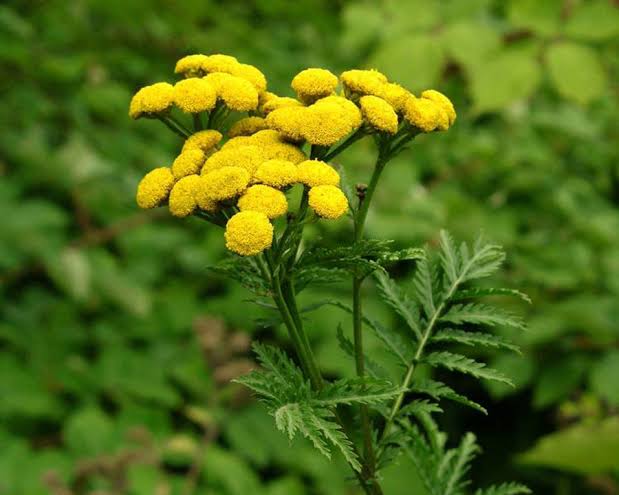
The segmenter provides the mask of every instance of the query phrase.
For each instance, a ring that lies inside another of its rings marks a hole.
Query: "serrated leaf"
[[[525,486],[518,483],[513,482],[503,483],[504,484],[496,485],[492,486],[485,489],[480,489],[476,490],[475,495],[522,495],[531,494],[532,492],[529,488]]]
[[[366,377],[363,381],[358,378],[350,379],[343,379],[330,383],[322,389],[316,398],[312,400],[312,403],[322,406],[329,406],[341,404],[361,404],[376,405],[392,399],[400,394],[403,391],[388,381],[372,379]]]
[[[341,324],[338,324],[337,333],[337,337],[340,348],[350,357],[353,359],[355,358],[354,346],[352,342],[344,335]],[[366,355],[364,357],[366,370],[371,377],[376,378],[381,377],[386,375],[385,371],[375,362]]]
[[[481,332],[472,332],[455,329],[444,329],[438,331],[430,338],[430,342],[446,342],[457,343],[474,346],[478,345],[487,347],[502,348],[511,350],[520,354],[519,346],[499,336]]]
[[[443,398],[457,402],[477,410],[487,415],[487,410],[479,404],[458,393],[443,383],[435,380],[415,380],[411,388],[412,391],[426,394],[436,399]]]
[[[533,303],[532,302],[528,295],[515,289],[501,288],[473,288],[469,289],[457,290],[451,299],[455,301],[491,296],[501,296],[516,297],[530,304]]]
[[[434,287],[430,264],[426,259],[419,261],[417,268],[412,284],[413,286],[415,296],[420,303],[423,309],[427,319],[432,317],[436,311],[436,308],[434,300]]]
[[[469,483],[465,478],[470,470],[470,465],[476,454],[481,451],[476,443],[475,435],[469,432],[465,434],[455,452],[449,467],[446,471],[449,475],[445,482],[444,495],[450,495],[456,493],[460,493],[462,489],[466,487]]]
[[[409,328],[413,331],[419,341],[422,337],[419,321],[418,311],[415,304],[396,284],[385,272],[377,272],[375,276],[379,293],[385,302],[391,306],[404,320]]]
[[[452,371],[456,371],[474,376],[474,377],[479,378],[498,381],[512,385],[510,380],[499,372],[491,368],[488,368],[486,364],[474,360],[461,355],[455,354],[445,351],[435,352],[426,355],[422,361],[434,367],[442,367]]]
[[[442,408],[435,402],[430,401],[428,400],[423,399],[419,400],[414,400],[410,402],[400,409],[398,415],[402,416],[415,415],[421,413],[430,414],[435,413],[439,413],[443,412]]]
[[[269,294],[270,288],[268,284],[262,276],[259,270],[255,265],[252,260],[246,257],[233,256],[229,256],[215,265],[209,266],[206,268],[212,272],[236,281],[249,290],[257,294],[262,295]]]
[[[546,54],[546,59],[551,80],[554,86],[561,95],[582,104],[586,104],[603,94],[607,86],[607,77],[596,52],[587,46],[569,41],[564,41],[553,44],[549,47]]]
[[[481,304],[471,303],[469,304],[454,304],[439,320],[456,324],[478,324],[492,326],[506,326],[521,329],[525,328],[523,322],[510,313],[498,308],[488,306]]]

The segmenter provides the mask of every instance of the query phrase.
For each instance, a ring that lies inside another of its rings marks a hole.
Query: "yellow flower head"
[[[248,81],[239,77],[227,73],[219,72],[208,74],[204,79],[211,84],[212,84],[216,91],[218,96],[226,105],[230,109],[243,112],[256,109],[258,105],[258,93],[254,86]]]
[[[178,108],[187,113],[196,113],[210,110],[215,106],[217,95],[215,90],[212,85],[202,78],[187,78],[176,83],[174,87],[174,102]]]
[[[356,69],[343,72],[340,76],[340,78],[345,89],[351,93],[363,95],[368,94],[376,94],[380,91],[380,87],[384,84],[388,82],[386,76],[375,70],[358,70]]]
[[[248,188],[238,201],[238,206],[241,211],[254,211],[264,213],[270,220],[281,216],[287,213],[288,209],[288,203],[285,194],[281,191],[266,185],[258,184]]]
[[[380,97],[386,101],[398,112],[403,112],[407,100],[413,96],[410,92],[401,86],[395,83],[386,83],[379,87],[379,89],[374,95]]]
[[[201,67],[204,72],[209,73],[230,73],[239,63],[235,57],[221,54],[214,54],[207,57],[201,61]]]
[[[452,102],[448,97],[441,93],[435,90],[426,90],[421,93],[421,97],[433,101],[443,108],[447,115],[448,119],[449,126],[453,125],[456,119],[456,112]]]
[[[259,131],[251,136],[242,136],[234,137],[224,144],[221,151],[241,148],[250,145],[250,146],[259,148],[261,152],[260,157],[263,161],[274,159],[288,160],[296,164],[306,159],[306,155],[297,147],[285,141],[283,137],[278,131],[271,129]]]
[[[174,72],[178,74],[181,74],[186,77],[190,77],[203,76],[204,74],[203,65],[208,57],[202,54],[195,54],[182,57],[176,64]]]
[[[250,136],[261,130],[267,129],[267,124],[264,118],[260,117],[253,116],[251,117],[247,117],[239,120],[232,125],[227,135],[232,138],[239,136]]]
[[[129,116],[135,120],[143,116],[154,116],[168,111],[173,106],[173,95],[174,91],[172,85],[164,82],[160,82],[142,88],[135,94],[131,100],[129,110]]]
[[[248,171],[250,175],[253,175],[260,164],[264,162],[267,158],[263,150],[258,146],[250,145],[242,146],[224,149],[218,151],[212,154],[206,161],[202,169],[202,176],[216,169],[230,166],[243,168]]]
[[[272,111],[266,116],[266,121],[270,128],[277,130],[287,139],[294,141],[302,141],[304,137],[303,131],[308,115],[308,108],[302,107],[283,107]]]
[[[255,182],[281,189],[297,182],[298,178],[297,166],[290,161],[284,160],[272,159],[264,162],[257,169],[253,179]]]
[[[339,105],[335,103],[324,102],[320,102],[308,107],[302,120],[302,134],[307,142],[314,145],[329,146],[337,142],[354,130],[351,122],[350,115]]]
[[[252,84],[259,93],[265,92],[267,88],[267,81],[263,73],[259,69],[252,65],[246,64],[239,64],[231,70],[231,74],[246,80]]]
[[[292,107],[303,107],[303,103],[293,98],[288,97],[284,97],[273,95],[261,104],[261,110],[266,116],[273,111],[283,108]]]
[[[425,98],[417,98],[413,97],[408,99],[404,111],[404,115],[407,121],[413,126],[418,128],[424,132],[430,132],[439,129],[447,128],[449,124],[449,120],[447,114],[443,108],[433,101]]]
[[[321,186],[312,187],[309,192],[309,204],[316,214],[325,219],[337,219],[346,213],[348,209],[348,201],[345,195],[338,187],[331,185],[319,185]]]
[[[271,144],[267,144],[262,147],[266,159],[275,159],[286,160],[296,164],[301,162],[307,159],[307,157],[300,148],[289,143],[275,143]]]
[[[136,196],[136,201],[139,207],[145,209],[154,208],[161,205],[167,198],[174,184],[174,177],[170,169],[166,167],[160,167],[151,171],[144,176],[138,185]]]
[[[229,150],[238,148],[246,146],[253,144],[252,136],[237,136],[228,140],[221,148],[221,150]]]
[[[297,165],[298,181],[306,186],[313,187],[325,185],[338,186],[340,181],[339,175],[335,169],[326,163],[318,160],[307,160]]]
[[[251,211],[243,211],[236,214],[227,222],[225,234],[226,246],[229,250],[234,252],[243,256],[249,256],[258,254],[271,246],[273,238],[273,227],[267,216],[263,213]]]
[[[257,132],[251,136],[251,142],[257,145],[278,144],[285,143],[283,136],[277,131],[273,129],[265,129]]]
[[[199,149],[206,153],[210,152],[222,139],[222,134],[215,130],[205,130],[195,133],[188,138],[187,138],[183,146],[182,151],[185,151],[189,149]]]
[[[169,197],[169,209],[172,215],[179,217],[185,217],[193,213],[197,206],[195,195],[201,183],[201,178],[197,175],[190,175],[182,178],[174,184]]]
[[[181,153],[173,162],[171,169],[175,179],[179,179],[185,176],[196,174],[199,172],[205,160],[205,153],[198,148],[191,148],[181,152]]]
[[[218,212],[220,206],[218,202],[210,198],[207,194],[207,189],[204,182],[206,177],[201,176],[201,180],[199,184],[194,192],[194,196],[197,206],[202,210],[212,213]]]
[[[241,194],[247,187],[250,181],[251,176],[244,168],[231,166],[227,166],[215,170],[204,175],[201,184],[201,193],[204,197],[213,201],[222,201],[233,198]]]
[[[299,99],[307,103],[311,103],[320,98],[334,94],[338,81],[337,76],[327,70],[318,68],[309,68],[298,73],[291,82],[291,86],[296,93]]]
[[[360,127],[362,123],[362,116],[361,112],[355,103],[342,96],[332,95],[318,100],[315,104],[331,103],[336,104],[341,108],[350,122],[352,129],[354,130]]]
[[[383,99],[376,96],[367,95],[361,97],[359,101],[362,113],[369,125],[379,131],[394,134],[398,128],[398,117],[393,107]]]

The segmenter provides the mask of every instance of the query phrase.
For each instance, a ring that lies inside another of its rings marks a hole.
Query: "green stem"
[[[203,124],[202,120],[201,115],[200,113],[195,113],[192,115],[193,119],[194,128],[195,132],[197,132],[203,129]]]
[[[168,114],[167,118],[175,125],[181,130],[189,136],[193,133],[188,129],[179,121],[172,115]]]
[[[158,116],[157,119],[161,121],[167,127],[173,132],[178,135],[184,139],[186,139],[191,134],[186,133],[186,132],[175,125],[172,121],[168,120],[168,118],[164,116]]]
[[[362,127],[352,134],[336,147],[332,149],[322,156],[322,160],[326,162],[330,160],[342,152],[347,148],[365,136],[366,134],[365,130]]]

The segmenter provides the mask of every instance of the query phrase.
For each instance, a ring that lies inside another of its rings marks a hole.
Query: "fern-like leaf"
[[[512,314],[499,308],[493,307],[487,305],[474,303],[467,304],[454,304],[440,319],[440,321],[452,323],[457,325],[466,323],[493,326],[507,326],[519,329],[524,329],[525,327],[523,322]]]
[[[440,381],[432,380],[416,380],[411,387],[411,391],[428,395],[437,400],[443,398],[459,403],[477,410],[487,415],[487,411],[483,406],[456,392],[451,388]]]
[[[521,352],[519,346],[500,336],[481,332],[472,332],[455,329],[443,329],[435,333],[430,339],[430,343],[443,343],[443,342],[463,344],[473,346],[477,345],[481,346],[507,349],[519,353]]]
[[[432,274],[430,263],[427,259],[422,259],[417,266],[417,270],[413,279],[413,287],[415,296],[419,302],[424,311],[426,318],[430,318],[436,312],[436,308],[434,298],[434,290]]]
[[[468,289],[457,290],[450,300],[457,301],[479,298],[489,296],[499,296],[516,297],[530,304],[533,303],[532,302],[528,295],[515,289],[501,288],[472,288]]]
[[[478,362],[474,360],[461,355],[445,351],[429,353],[422,361],[434,367],[443,367],[451,371],[456,371],[474,376],[473,377],[502,382],[513,386],[513,383],[499,371],[487,367],[485,363]]]
[[[445,466],[441,466],[440,472],[445,473],[445,482],[444,495],[452,495],[458,493],[470,483],[466,478],[470,470],[471,463],[475,456],[480,450],[476,442],[475,436],[469,432],[463,437],[450,462],[445,463]]]
[[[401,393],[401,389],[394,387],[389,381],[366,378],[362,381],[357,378],[354,379],[342,379],[331,383],[324,387],[312,402],[321,406],[332,406],[342,404],[361,404],[374,405],[383,403],[392,399]]]
[[[529,488],[519,483],[510,482],[508,483],[504,483],[500,485],[496,485],[489,487],[485,489],[479,489],[475,491],[475,495],[522,495],[531,494],[532,492]]]
[[[377,286],[380,294],[383,299],[388,304],[403,318],[407,325],[414,333],[418,340],[422,340],[422,334],[419,322],[419,315],[418,310],[415,304],[397,285],[387,274],[381,271],[376,273]]]

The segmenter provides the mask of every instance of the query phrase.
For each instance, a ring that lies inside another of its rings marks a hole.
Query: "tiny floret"
[[[245,168],[230,166],[226,166],[205,174],[202,181],[201,186],[204,197],[214,201],[222,201],[236,197],[243,193],[249,184],[251,176]]]
[[[350,93],[362,95],[371,94],[377,94],[382,86],[388,81],[385,75],[375,70],[360,70],[356,69],[343,72],[340,77],[345,90]]]
[[[381,85],[375,95],[380,97],[389,103],[397,112],[402,113],[404,109],[407,100],[414,95],[401,86],[395,83],[386,83]]]
[[[273,238],[273,227],[267,216],[263,213],[252,211],[243,211],[236,214],[227,222],[225,234],[226,247],[231,251],[244,256],[250,256],[258,254],[271,246]]]
[[[196,148],[201,150],[205,153],[209,152],[222,140],[222,134],[215,130],[204,130],[196,133],[187,138],[183,146],[182,151],[185,151],[189,149]]]
[[[271,159],[266,161],[259,166],[254,176],[254,181],[259,183],[268,185],[280,189],[296,183],[298,180],[297,166],[290,161],[286,160]]]
[[[211,110],[216,104],[217,94],[212,85],[202,78],[187,78],[176,83],[174,87],[174,102],[178,108],[187,113],[197,113]]]
[[[173,106],[173,96],[174,90],[172,85],[164,82],[160,82],[141,88],[133,97],[130,103],[129,114],[131,118],[136,119],[145,116],[156,116],[166,112]]]
[[[394,134],[398,128],[398,117],[393,107],[383,99],[372,95],[367,95],[360,98],[359,103],[364,117],[370,126],[379,131]]]
[[[180,179],[171,190],[169,198],[169,209],[171,214],[177,217],[185,217],[193,213],[197,206],[195,195],[200,186],[201,180],[200,176],[196,175],[190,175]]]
[[[265,119],[261,117],[254,116],[248,117],[239,120],[232,125],[227,135],[231,138],[239,136],[250,136],[261,130],[267,129],[267,124]]]
[[[267,81],[265,76],[259,69],[252,65],[248,64],[239,64],[233,68],[231,74],[246,80],[252,84],[256,89],[258,93],[262,93],[266,91],[267,87]]]
[[[294,141],[302,141],[304,138],[304,127],[307,116],[307,108],[283,107],[272,111],[266,116],[266,121],[270,128],[278,131],[287,139]]]
[[[186,77],[204,76],[203,64],[207,60],[208,56],[201,54],[193,54],[184,57],[179,60],[176,64],[174,72],[178,74],[182,74]]]
[[[342,96],[333,95],[321,99],[316,102],[316,106],[325,103],[330,103],[338,105],[342,110],[343,113],[349,121],[352,129],[354,130],[360,127],[362,123],[362,115],[360,110],[355,103]]]
[[[212,171],[226,166],[241,167],[248,171],[250,175],[253,175],[260,164],[264,162],[268,158],[261,147],[252,145],[245,145],[237,147],[229,148],[220,150],[212,154],[206,161],[201,172],[204,175]]]
[[[254,211],[264,213],[270,220],[281,216],[287,213],[288,209],[288,203],[285,195],[282,191],[266,185],[258,184],[248,188],[238,201],[238,206],[241,211]]]
[[[429,132],[448,126],[448,118],[447,114],[443,108],[433,101],[428,99],[411,97],[407,102],[405,106],[404,115],[407,121],[413,126],[424,132]]]
[[[329,146],[336,143],[349,134],[354,130],[350,117],[346,111],[339,105],[335,103],[325,102],[321,101],[309,107],[302,121],[302,134],[307,142],[314,145]]]
[[[338,83],[338,78],[328,70],[319,68],[308,68],[298,73],[292,80],[291,86],[296,93],[299,99],[307,103],[311,103],[320,98],[334,94]]]
[[[325,162],[317,160],[307,160],[297,165],[298,181],[306,186],[313,187],[324,185],[338,186],[340,181],[340,177],[336,170]]]
[[[435,90],[426,90],[421,93],[421,97],[433,101],[443,108],[447,115],[448,119],[449,127],[455,122],[457,115],[453,104],[449,98],[443,94]]]
[[[274,95],[269,98],[261,105],[261,109],[264,114],[267,115],[273,111],[283,108],[290,107],[304,107],[303,103],[293,98],[287,97],[282,97]]]
[[[182,152],[174,161],[171,168],[175,179],[179,179],[185,176],[199,173],[205,160],[205,154],[199,148],[195,148],[191,149],[188,149]]]
[[[174,177],[171,171],[168,167],[160,167],[151,171],[144,176],[138,185],[136,196],[136,201],[139,207],[145,209],[155,208],[166,201],[174,184]]]
[[[227,73],[217,72],[206,76],[204,80],[212,84],[216,91],[218,96],[225,104],[230,109],[243,112],[257,109],[258,103],[258,93],[255,87],[249,81]]]
[[[322,185],[320,186],[312,187],[309,192],[309,205],[318,216],[327,219],[337,219],[346,213],[348,209],[348,201],[345,195],[338,187],[331,185]]]
[[[202,70],[207,73],[216,73],[220,72],[225,73],[231,73],[232,70],[239,65],[238,60],[232,56],[221,54],[212,54],[214,55],[207,56],[201,63]]]

